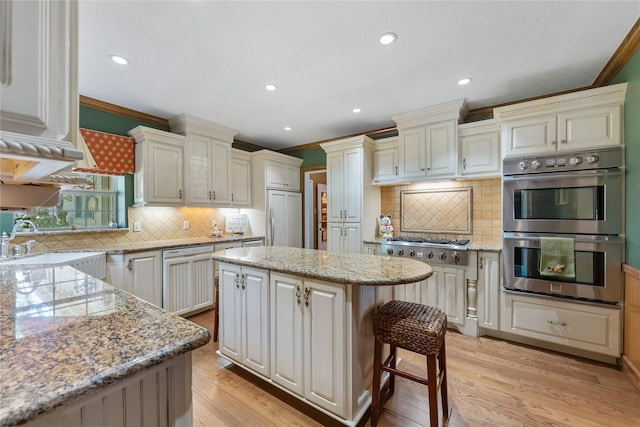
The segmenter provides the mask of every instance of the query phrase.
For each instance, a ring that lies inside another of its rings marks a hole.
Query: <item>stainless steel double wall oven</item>
[[[621,148],[605,149],[526,158],[506,158],[503,164],[503,223],[504,289],[529,292],[615,304],[621,303],[623,294],[621,271],[623,256],[623,170],[623,154]],[[573,275],[553,275],[541,270],[541,242],[547,237],[573,238]]]

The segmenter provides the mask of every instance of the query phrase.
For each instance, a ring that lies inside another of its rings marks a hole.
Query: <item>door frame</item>
[[[313,208],[315,197],[315,190],[314,185],[308,183],[313,183],[309,175],[323,172],[326,173],[326,165],[320,165],[301,169],[303,182],[302,188],[303,206],[303,236],[304,248],[313,249],[314,243],[313,245],[316,225],[315,227],[315,216],[313,213]],[[307,188],[309,184],[311,188]]]

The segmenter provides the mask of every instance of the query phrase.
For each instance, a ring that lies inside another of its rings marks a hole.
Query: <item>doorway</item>
[[[326,169],[319,169],[317,170],[309,170],[304,172],[304,247],[308,249],[317,249],[326,250],[327,237],[326,226],[326,202],[327,198],[326,179]],[[323,199],[325,212],[324,222],[322,217]]]

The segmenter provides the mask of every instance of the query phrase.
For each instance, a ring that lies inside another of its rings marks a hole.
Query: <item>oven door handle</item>
[[[541,237],[572,237],[575,242],[586,243],[605,243],[622,244],[622,238],[618,236],[596,235],[589,235],[588,237],[580,235],[555,234],[551,235],[545,235],[526,233],[521,233],[503,232],[503,239],[508,240],[519,240],[540,241]]]
[[[560,178],[564,179],[569,178],[592,177],[615,176],[621,175],[621,170],[616,168],[614,169],[600,169],[579,171],[563,172],[559,172],[553,173],[553,172],[529,174],[509,175],[504,175],[504,181],[521,181],[544,180],[556,180]]]

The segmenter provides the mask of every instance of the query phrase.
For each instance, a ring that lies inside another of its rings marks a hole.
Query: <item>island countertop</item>
[[[0,425],[19,424],[68,404],[147,368],[161,363],[206,344],[211,339],[209,331],[187,320],[171,314],[110,285],[68,266],[34,266],[0,267]]]
[[[213,260],[244,266],[257,268],[304,277],[351,285],[386,286],[413,283],[426,279],[432,275],[432,270],[429,265],[419,261],[408,259],[372,255],[331,253],[326,251],[285,247],[274,247],[262,246],[229,249],[215,252],[212,256]]]

